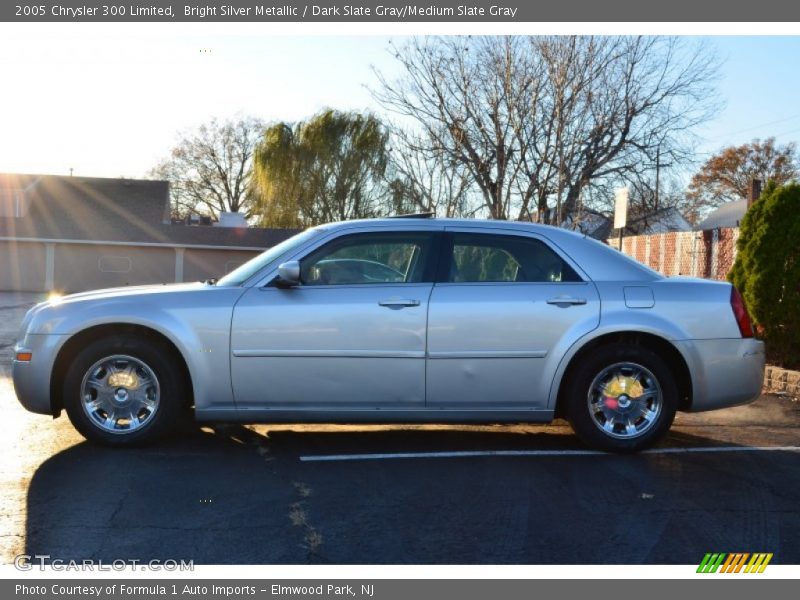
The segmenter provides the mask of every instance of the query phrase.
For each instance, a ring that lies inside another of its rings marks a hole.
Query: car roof
[[[482,219],[416,217],[381,218],[344,221],[320,225],[318,229],[330,231],[352,229],[381,228],[385,227],[401,230],[442,230],[448,227],[461,227],[489,232],[494,231],[515,231],[537,234],[557,245],[593,280],[609,280],[650,281],[663,278],[662,275],[613,248],[583,234],[562,228],[530,222]]]
[[[441,229],[447,227],[465,227],[479,229],[496,229],[519,230],[529,232],[539,233],[548,237],[561,236],[576,238],[585,238],[584,234],[553,226],[529,222],[491,219],[462,218],[411,217],[395,218],[383,218],[360,219],[328,223],[320,227],[327,229],[374,227],[394,227],[409,229],[417,227],[425,229]]]

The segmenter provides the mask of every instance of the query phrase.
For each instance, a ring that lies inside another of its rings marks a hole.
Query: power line
[[[742,129],[729,132],[723,135],[712,138],[706,138],[706,141],[712,141],[719,140],[750,131],[756,130],[764,127],[789,121],[800,118],[800,113],[780,119],[752,126]]]
[[[775,137],[785,136],[800,132],[800,128],[796,128],[787,132],[783,132],[776,135]]]

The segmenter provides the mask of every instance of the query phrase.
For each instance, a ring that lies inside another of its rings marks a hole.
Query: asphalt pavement
[[[27,413],[17,403],[9,377],[11,347],[20,319],[38,296],[0,294],[0,560],[6,564],[19,554],[46,554],[63,560],[182,559],[201,564],[581,564],[698,564],[706,552],[773,552],[775,564],[800,564],[800,452],[786,448],[800,447],[800,403],[791,397],[764,396],[752,405],[703,414],[679,415],[668,438],[650,453],[628,456],[587,452],[563,421],[545,426],[188,426],[157,446],[132,450],[112,450],[89,445],[74,431],[65,416],[56,420]]]

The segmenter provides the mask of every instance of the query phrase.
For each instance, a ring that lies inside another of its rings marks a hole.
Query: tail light
[[[730,299],[731,307],[742,337],[745,338],[749,338],[754,337],[753,329],[749,314],[740,293],[735,286],[732,286]]]

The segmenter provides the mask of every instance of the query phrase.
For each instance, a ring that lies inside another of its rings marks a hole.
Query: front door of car
[[[402,232],[352,233],[339,236],[300,260],[301,283],[288,289],[272,285],[248,290],[234,308],[231,337],[232,381],[238,408],[331,409],[420,408],[425,402],[425,351],[428,301],[432,288],[435,233],[428,232]]]
[[[557,250],[545,240],[535,236],[504,232],[487,233],[466,229],[448,231],[444,238],[438,277],[430,300],[429,315],[427,386],[427,405],[432,408],[471,409],[493,408],[544,410],[547,406],[552,374],[566,349],[579,337],[597,327],[600,313],[599,297],[594,284],[584,279]]]

